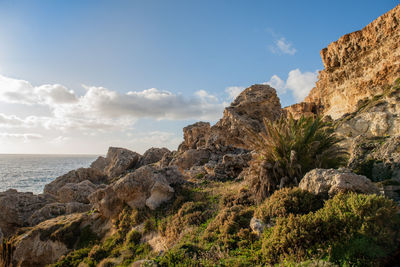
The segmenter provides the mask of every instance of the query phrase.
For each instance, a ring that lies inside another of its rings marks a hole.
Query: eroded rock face
[[[225,154],[220,162],[218,162],[211,170],[210,165],[205,166],[208,168],[208,172],[213,178],[221,181],[232,180],[238,177],[241,172],[246,168],[250,166],[248,164],[252,157],[250,153],[242,153],[240,154]]]
[[[245,89],[224,111],[223,118],[211,127],[211,133],[209,138],[207,144],[213,146],[231,146],[240,148],[249,149],[248,135],[246,129],[249,128],[256,132],[260,132],[263,127],[263,119],[274,120],[280,116],[282,112],[280,102],[275,90],[268,85],[263,85],[257,84]]]
[[[305,100],[305,102],[311,102],[322,106],[321,113],[328,115],[335,119],[340,118],[343,114],[354,112],[357,107],[358,101],[366,97],[372,97],[383,92],[385,86],[391,85],[400,75],[400,4],[393,9],[375,20],[359,31],[344,35],[338,40],[330,44],[320,52],[325,69],[319,73],[319,79],[317,83]]]
[[[184,142],[179,146],[178,151],[182,152],[187,150],[189,149],[193,149],[204,148],[210,135],[210,129],[211,131],[210,123],[206,122],[197,122],[195,123],[187,126],[183,128],[184,140]]]
[[[151,165],[147,165],[139,168],[133,172],[128,174],[114,183],[103,189],[98,190],[89,196],[89,198],[94,207],[97,208],[104,217],[113,217],[121,211],[124,204],[126,204],[133,208],[142,208],[146,206],[152,209],[157,208],[160,204],[169,200],[174,196],[174,186],[184,182],[183,176],[176,167],[166,167],[161,169]]]
[[[76,184],[87,180],[94,184],[101,184],[107,182],[107,177],[103,173],[98,170],[91,168],[79,168],[81,169],[71,171],[66,174],[61,176],[57,178],[49,184],[45,185],[44,192],[50,194],[54,196],[58,196],[61,188],[68,184]]]
[[[100,186],[94,184],[88,180],[85,180],[79,183],[68,183],[62,187],[60,189],[57,193],[57,200],[61,202],[67,203],[68,202],[78,202],[82,203],[87,204],[89,203],[88,196],[99,188]]]
[[[62,215],[66,215],[74,213],[79,213],[89,211],[91,207],[90,205],[76,202],[70,202],[68,203],[54,203],[48,204],[38,210],[36,210],[28,220],[29,224],[32,226],[36,225],[43,221],[57,217]]]
[[[189,149],[184,152],[177,155],[170,161],[169,165],[172,166],[177,166],[180,170],[185,170],[189,169],[194,166],[199,166],[203,165],[209,161],[212,152],[208,149]]]
[[[165,154],[170,153],[170,150],[166,148],[150,148],[144,153],[140,160],[138,164],[140,166],[144,166],[146,165],[155,163],[161,160]]]
[[[124,148],[110,147],[107,153],[106,158],[100,156],[96,161],[91,164],[91,168],[98,170],[106,175],[111,179],[119,176],[129,169],[133,169],[138,163],[141,157],[141,155],[137,153]]]
[[[0,263],[1,266],[19,266],[36,267],[45,266],[54,262],[70,251],[79,240],[82,229],[86,226],[90,226],[90,220],[89,215],[83,213],[81,214],[75,214],[66,216],[62,216],[49,220],[43,222],[21,234],[13,237],[8,242],[1,244]]]
[[[350,191],[359,193],[372,194],[379,194],[379,190],[369,179],[364,176],[355,174],[347,169],[314,169],[307,173],[302,179],[299,184],[299,188],[306,190],[317,195],[320,195],[325,197],[334,195],[341,192],[348,192]]]
[[[52,197],[45,195],[35,195],[32,193],[26,193],[18,192],[13,189],[11,189],[0,193],[0,227],[6,237],[7,237],[14,233],[18,228],[22,227],[29,226],[29,219],[35,211],[40,209],[45,206],[45,205],[55,201]]]

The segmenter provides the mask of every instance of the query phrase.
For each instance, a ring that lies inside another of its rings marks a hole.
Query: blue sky
[[[199,120],[216,121],[222,114],[222,110],[241,89],[256,83],[269,83],[277,87],[283,107],[297,102],[311,89],[316,78],[316,71],[323,68],[319,53],[321,49],[344,34],[360,29],[395,6],[399,1],[163,1],[77,1],[41,0],[37,1],[0,1],[0,74],[4,78],[0,84],[0,153],[104,153],[109,145],[123,146],[141,152],[152,146],[166,146],[174,150],[182,138],[181,127]],[[38,96],[23,100],[23,95],[11,100],[10,91]]]

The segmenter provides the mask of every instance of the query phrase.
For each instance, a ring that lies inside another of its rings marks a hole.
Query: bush
[[[334,133],[332,123],[327,121],[322,121],[321,118],[306,117],[302,116],[300,119],[296,120],[291,116],[283,116],[275,122],[264,120],[265,129],[260,134],[249,130],[249,134],[253,137],[251,140],[252,147],[257,153],[251,163],[251,185],[259,201],[269,195],[279,187],[294,185],[296,186],[305,173],[315,168],[335,168],[347,162],[347,152],[337,144],[341,141]]]
[[[285,188],[274,192],[271,197],[265,200],[263,204],[258,207],[255,214],[256,217],[263,220],[264,222],[268,222],[270,218],[275,217],[284,217],[290,214],[306,214],[310,212],[315,211],[323,207],[323,200],[319,197],[309,192],[296,187],[297,188]]]
[[[332,262],[343,265],[360,266],[371,266],[381,264],[399,245],[399,219],[397,214],[398,208],[394,202],[382,196],[349,193],[347,194],[339,194],[326,202],[323,208],[315,212],[304,215],[292,215],[278,218],[275,227],[265,235],[263,242],[263,252],[265,259],[268,263],[277,263],[285,258],[299,261],[319,257],[326,257]]]

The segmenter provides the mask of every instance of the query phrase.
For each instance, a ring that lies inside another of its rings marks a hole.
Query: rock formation
[[[332,196],[338,193],[343,192],[342,193],[351,191],[352,192],[371,194],[378,194],[379,190],[369,179],[364,176],[358,175],[351,172],[351,170],[345,169],[341,169],[337,170],[333,169],[314,169],[307,173],[300,182],[299,188],[306,190],[317,195],[326,196]]]
[[[359,101],[367,97],[373,97],[378,94],[382,94],[386,86],[391,85],[400,75],[400,6],[398,6],[376,19],[361,30],[343,36],[338,40],[330,44],[320,52],[325,69],[319,73],[319,79],[317,83],[305,100],[305,102],[314,103],[322,107],[320,111],[322,114],[331,116],[333,119],[337,119],[346,113],[354,112],[357,107]]]

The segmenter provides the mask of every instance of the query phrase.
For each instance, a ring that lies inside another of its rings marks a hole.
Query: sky
[[[323,67],[319,51],[343,35],[360,29],[397,5],[397,0],[310,1],[181,0],[112,1],[16,0],[0,0],[0,153],[57,154],[105,154],[109,146],[124,147],[140,153],[151,147],[165,147],[175,150],[182,140],[182,128],[197,121],[209,121],[212,125],[222,116],[223,110],[242,90],[256,83],[269,84],[277,90],[283,107],[303,100],[316,82],[318,73]]]

